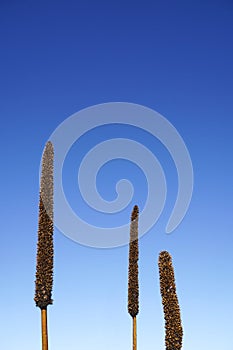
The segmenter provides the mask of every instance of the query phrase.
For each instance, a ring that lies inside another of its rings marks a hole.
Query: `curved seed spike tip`
[[[137,205],[135,205],[131,214],[131,221],[135,220],[138,216],[139,212],[139,209]]]

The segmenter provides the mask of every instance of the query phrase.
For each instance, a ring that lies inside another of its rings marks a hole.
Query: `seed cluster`
[[[138,206],[134,206],[131,216],[130,236],[129,251],[129,259],[128,282],[128,312],[132,317],[136,317],[139,311],[139,294],[138,271],[138,258],[139,254],[138,249],[138,219],[139,211]]]
[[[53,257],[54,253],[53,242],[53,168],[54,154],[52,142],[47,142],[43,155],[42,162],[42,168],[40,188],[39,215],[38,235],[37,252],[36,280],[35,283],[35,295],[34,299],[38,307],[44,309],[53,302],[52,298],[53,272]]]
[[[159,256],[159,264],[160,286],[160,290],[162,298],[162,302],[164,311],[165,325],[166,333],[165,340],[166,350],[180,350],[182,346],[182,341],[183,331],[181,321],[180,310],[178,300],[176,293],[174,270],[172,264],[172,260],[171,255],[166,251],[162,251]]]

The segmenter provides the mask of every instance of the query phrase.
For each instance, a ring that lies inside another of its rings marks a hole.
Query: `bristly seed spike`
[[[42,309],[46,309],[49,304],[52,304],[53,266],[53,257],[54,253],[53,242],[53,172],[54,152],[52,143],[49,140],[44,150],[42,160],[42,167],[40,187],[39,210],[38,238],[37,249],[37,262],[36,271],[35,292],[35,296],[34,298],[36,305]]]
[[[172,259],[170,254],[166,251],[162,251],[159,255],[159,259],[158,264],[159,264],[160,286],[160,290],[162,298],[163,310],[164,308],[165,328],[166,333],[165,336],[165,340],[166,350],[180,350],[182,346],[182,342],[183,332],[181,321],[180,310],[178,300],[176,293],[176,289],[174,271],[172,264]]]
[[[131,217],[130,233],[129,254],[129,259],[128,282],[128,311],[131,316],[134,317],[138,314],[139,308],[139,295],[138,272],[138,254],[139,256],[138,247],[138,218],[139,210],[137,205],[135,205],[132,212]]]

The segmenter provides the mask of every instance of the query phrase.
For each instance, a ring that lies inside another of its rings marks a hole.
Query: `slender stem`
[[[137,350],[137,328],[136,321],[136,317],[137,316],[133,317],[133,350]]]
[[[48,340],[47,323],[47,308],[43,308],[42,310],[41,308],[41,322],[42,338],[42,350],[48,350]]]

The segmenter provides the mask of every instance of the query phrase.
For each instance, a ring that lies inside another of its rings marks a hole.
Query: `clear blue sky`
[[[138,350],[164,349],[164,325],[159,286],[157,261],[160,250],[167,250],[172,253],[184,330],[183,350],[232,350],[233,280],[232,276],[233,260],[232,252],[233,236],[232,204],[233,192],[232,180],[233,84],[233,4],[231,0],[213,1],[116,1],[52,1],[47,2],[15,1],[0,1],[0,51],[1,179],[1,319],[0,324],[2,349],[40,350],[41,346],[40,333],[40,311],[33,302],[37,233],[39,177],[39,166],[43,148],[50,135],[61,122],[74,113],[86,107],[104,102],[121,101],[141,104],[158,111],[172,123],[183,137],[192,159],[195,179],[193,196],[189,211],[180,225],[171,235],[165,235],[165,227],[175,199],[177,181],[173,163],[165,151],[137,131],[134,136],[155,153],[163,166],[168,183],[168,195],[165,208],[158,222],[140,241],[140,311],[138,319]],[[49,308],[49,341],[51,350],[87,350],[118,349],[127,350],[131,348],[131,319],[127,312],[127,289],[128,247],[103,250],[85,247],[71,241],[55,229],[55,248],[54,305]],[[143,204],[145,196],[140,172],[124,161],[119,167],[124,178],[127,171],[136,185],[135,201]],[[109,170],[99,181],[104,196],[110,199],[114,192],[113,184],[107,182]],[[71,185],[67,180],[67,194],[73,202],[74,208],[86,213],[72,197]],[[64,176],[75,180],[76,170],[68,166]],[[133,204],[126,209],[126,217],[130,216]],[[118,222],[117,216],[112,219],[112,225]],[[77,144],[75,152],[80,152]]]

